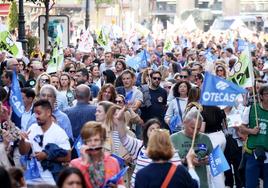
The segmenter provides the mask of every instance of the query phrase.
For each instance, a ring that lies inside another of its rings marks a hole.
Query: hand
[[[256,126],[255,128],[254,126],[254,128],[250,130],[250,134],[255,135],[257,135],[259,133],[260,129],[260,128]]]
[[[35,152],[35,156],[38,161],[41,161],[47,159],[48,156],[47,155],[45,152]]]
[[[88,148],[88,146],[83,144],[80,149],[80,153],[82,160],[83,164],[87,164],[89,159],[88,154],[87,155],[86,151]]]
[[[10,144],[8,143],[12,140],[11,137],[11,133],[10,135],[9,131],[7,131],[3,129],[2,128],[3,136],[2,134],[4,143],[6,146]]]
[[[118,111],[117,112],[115,115],[113,120],[114,124],[118,126],[119,125],[120,126],[125,124],[125,119],[124,114],[126,107],[125,106],[123,107]]]
[[[198,166],[199,166],[198,160],[195,159],[197,159],[196,156],[195,152],[194,152],[193,148],[190,148],[190,149],[187,154],[186,157],[187,163],[189,167]]]
[[[25,142],[26,139],[29,140],[29,137],[28,137],[31,131],[27,132],[28,133],[24,132],[20,132],[21,141],[24,142]]]

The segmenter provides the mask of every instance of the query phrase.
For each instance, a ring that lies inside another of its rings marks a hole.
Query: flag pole
[[[198,122],[199,122],[200,112],[199,108],[197,107],[198,112],[195,124],[194,131],[192,139],[191,148],[192,150],[194,148],[194,144],[196,137]]]
[[[254,75],[252,61],[250,50],[249,45],[247,45],[248,49],[249,59],[249,74],[251,79],[253,91],[253,102],[255,115],[256,125],[257,129],[259,127],[258,120],[257,108],[256,103],[256,99],[255,95],[256,95],[255,91],[256,85],[254,77]]]

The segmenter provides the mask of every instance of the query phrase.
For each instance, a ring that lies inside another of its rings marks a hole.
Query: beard
[[[42,127],[44,125],[45,125],[46,122],[38,120],[37,119],[37,124]]]

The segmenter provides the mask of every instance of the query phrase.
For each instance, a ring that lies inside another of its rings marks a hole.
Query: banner
[[[238,61],[235,63],[229,74],[228,80],[229,80],[238,85],[244,88],[248,87],[252,87],[254,82],[253,80],[254,76],[253,75],[253,71],[251,59],[250,55],[249,48],[248,46],[245,46],[244,50],[241,54]]]
[[[209,156],[209,164],[211,173],[213,177],[214,177],[225,171],[230,169],[230,167],[219,145],[214,149],[213,150]]]
[[[91,35],[89,28],[81,35],[79,42],[78,49],[78,51],[87,53],[91,52],[92,48],[94,44],[94,41]]]
[[[6,51],[11,54],[15,57],[17,57],[19,54],[19,49],[16,44],[16,43],[12,38],[11,34],[7,31],[1,31],[0,34],[0,51]]]
[[[12,81],[12,83],[10,93],[9,102],[11,106],[13,111],[15,112],[18,117],[21,117],[25,110],[24,106],[24,102],[23,102],[19,84],[15,70],[13,70]]]
[[[57,25],[57,36],[55,41],[54,44],[52,52],[52,57],[48,64],[47,71],[45,72],[49,73],[53,73],[62,70],[64,61],[63,46],[63,42],[62,44],[63,39],[63,35],[61,25]]]
[[[222,105],[234,106],[237,103],[235,103],[237,95],[241,93],[246,93],[246,90],[231,82],[219,77],[213,75],[207,72],[206,71],[205,76],[205,77],[201,91],[201,95],[200,102],[203,105],[213,106]]]

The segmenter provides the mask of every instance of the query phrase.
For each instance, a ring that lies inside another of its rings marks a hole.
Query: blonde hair
[[[40,84],[40,80],[42,76],[47,76],[49,80],[49,85],[51,81],[51,77],[48,73],[44,72],[45,73],[40,74],[37,79],[36,81],[35,90],[36,96],[40,97],[39,96],[41,88]]]
[[[147,153],[148,157],[152,159],[154,161],[160,160],[164,160],[167,161],[171,159],[174,154],[174,149],[170,139],[170,136],[168,130],[162,129],[157,129],[152,132],[150,138],[149,136],[149,140],[147,148]]]
[[[101,138],[102,143],[104,143],[106,139],[106,132],[105,128],[103,128],[101,123],[94,121],[90,121],[86,123],[85,123],[81,130],[81,137],[83,141],[84,141],[94,136],[99,134]]]

